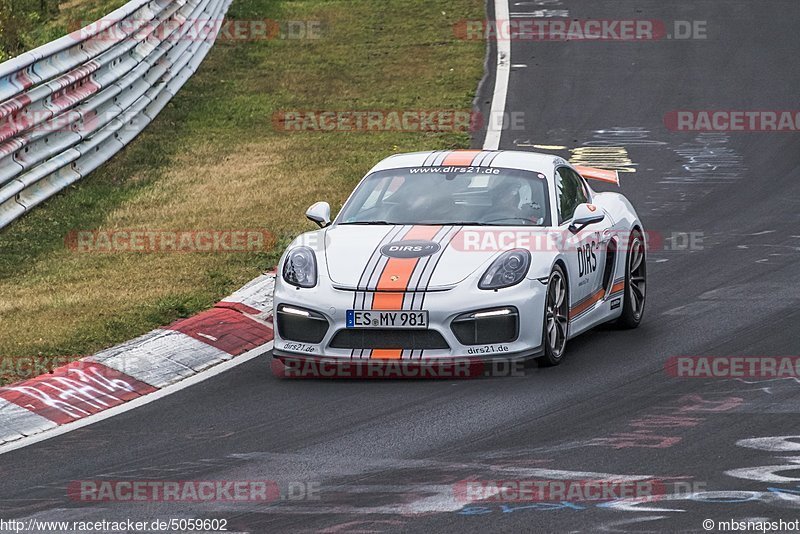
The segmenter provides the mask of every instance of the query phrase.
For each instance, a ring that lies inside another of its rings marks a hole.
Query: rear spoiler
[[[614,184],[618,186],[620,185],[618,171],[601,169],[583,166],[574,166],[578,173],[586,179],[599,181]]]

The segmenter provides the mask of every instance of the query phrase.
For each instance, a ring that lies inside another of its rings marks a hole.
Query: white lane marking
[[[736,446],[772,452],[791,452],[800,451],[800,435],[791,435],[789,436],[776,436],[756,438],[742,439],[736,442]]]
[[[569,10],[538,10],[531,12],[515,12],[511,13],[511,18],[559,18],[565,18],[569,17]]]
[[[109,409],[65,425],[59,426],[53,429],[17,440],[0,446],[0,455],[73,431],[150,403],[216,376],[230,369],[264,354],[272,349],[274,342],[270,342],[208,369],[150,394],[143,396]]]
[[[499,148],[504,118],[510,73],[511,55],[511,40],[507,38],[498,38],[497,43],[497,61],[494,90],[483,150],[495,150]],[[509,8],[507,0],[495,0],[495,18],[496,24],[509,24]]]
[[[800,481],[800,478],[780,475],[778,473],[786,471],[796,473],[800,467],[800,457],[783,457],[778,458],[789,463],[778,465],[771,465],[736,469],[725,471],[726,475],[736,478],[751,480],[764,483],[785,484],[795,484]]]
[[[546,150],[564,150],[568,149],[568,147],[560,145],[549,145],[537,144],[533,144],[532,147],[537,149]],[[517,146],[521,146],[523,145],[519,145]]]

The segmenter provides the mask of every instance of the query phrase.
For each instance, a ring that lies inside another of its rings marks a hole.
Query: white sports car
[[[274,293],[275,325],[274,356],[282,361],[298,357],[343,360],[389,359],[416,360],[459,358],[538,358],[545,366],[561,363],[568,340],[599,324],[612,321],[625,328],[637,327],[642,319],[646,293],[645,232],[631,203],[619,193],[593,191],[586,179],[619,183],[615,171],[572,166],[561,157],[525,151],[427,151],[394,155],[378,163],[358,185],[332,223],[327,202],[316,202],[305,214],[322,228],[295,238],[280,260]]]

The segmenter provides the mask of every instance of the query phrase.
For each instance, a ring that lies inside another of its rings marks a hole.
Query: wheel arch
[[[566,263],[562,257],[558,257],[554,262],[551,268],[551,273],[554,268],[557,264],[562,269],[564,276],[564,280],[567,291],[568,302],[571,295],[571,289],[570,285],[569,274]]]

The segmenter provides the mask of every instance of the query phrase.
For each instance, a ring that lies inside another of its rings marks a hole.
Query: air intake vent
[[[330,343],[331,348],[344,349],[406,349],[411,350],[434,349],[449,349],[449,346],[440,333],[434,330],[360,329],[345,329],[337,332]]]

